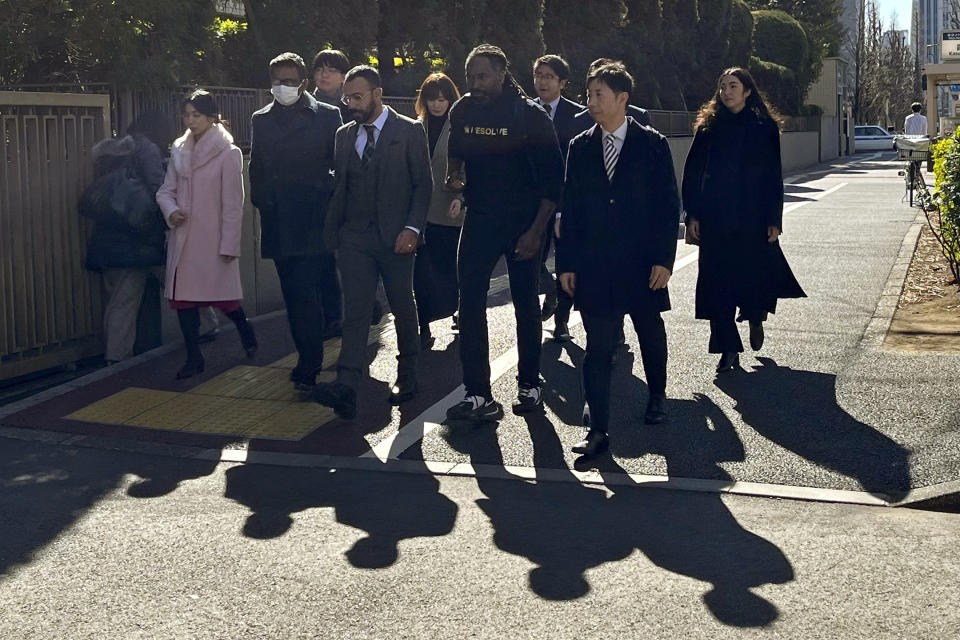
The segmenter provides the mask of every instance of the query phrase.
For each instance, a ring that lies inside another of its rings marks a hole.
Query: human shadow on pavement
[[[736,408],[746,424],[771,441],[822,467],[839,473],[858,481],[864,490],[898,500],[910,490],[911,478],[909,462],[910,451],[870,426],[855,419],[838,405],[836,397],[836,375],[781,367],[772,359],[763,357],[751,371],[736,371],[716,377],[715,386],[736,401]]]
[[[582,364],[585,350],[574,342],[557,343],[551,340],[542,344],[541,355],[541,375],[543,379],[542,394],[544,404],[565,424],[578,426],[582,424],[584,398],[582,384]],[[560,357],[566,352],[571,363],[564,362]]]
[[[364,531],[365,535],[343,553],[353,567],[368,569],[382,569],[395,564],[399,557],[399,542],[406,539],[445,536],[453,530],[458,509],[457,504],[441,493],[438,479],[426,472],[401,473],[363,470],[280,467],[249,464],[234,467],[226,471],[225,497],[248,507],[252,512],[242,527],[243,535],[255,539],[271,539],[284,535],[295,525],[293,514],[316,508],[333,508],[338,523]]]
[[[476,482],[485,497],[476,501],[494,526],[494,542],[500,550],[526,558],[537,565],[528,574],[529,589],[546,600],[563,601],[584,597],[592,589],[585,572],[606,563],[626,560],[636,549],[667,571],[713,584],[702,600],[717,619],[730,626],[751,627],[768,625],[780,615],[775,605],[749,591],[755,586],[791,582],[794,570],[778,547],[741,527],[717,495],[654,491],[644,484],[617,484],[609,474],[616,474],[620,483],[628,476],[609,455],[599,457],[594,464],[606,478],[612,497],[604,488],[585,485],[572,475],[563,479],[563,449],[547,416],[538,413],[525,417],[534,444],[537,482],[530,482],[502,468],[502,454],[495,429],[483,427],[446,432],[446,440],[455,448],[487,463],[500,459],[500,471],[488,467],[478,470]],[[638,607],[648,594],[637,591]],[[625,581],[631,580],[629,572],[624,570]]]
[[[2,439],[0,443],[0,569],[0,575],[7,573],[12,567],[29,564],[36,553],[54,540],[110,494],[126,484],[129,473],[140,478],[128,486],[126,493],[133,498],[154,498],[169,494],[185,481],[209,475],[215,470],[217,462],[185,458],[158,457],[133,453]]]

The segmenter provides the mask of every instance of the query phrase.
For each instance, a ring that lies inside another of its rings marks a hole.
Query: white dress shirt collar
[[[629,120],[625,118],[623,123],[613,132],[607,132],[601,125],[601,131],[604,138],[609,134],[612,133],[614,137],[614,143],[618,153],[621,151],[627,132]]]

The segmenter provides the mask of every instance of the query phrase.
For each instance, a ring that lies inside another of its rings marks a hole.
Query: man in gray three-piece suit
[[[399,350],[397,379],[391,390],[390,401],[395,405],[412,398],[417,392],[416,364],[419,347],[418,319],[412,284],[414,257],[425,222],[433,187],[427,137],[421,124],[398,114],[382,104],[382,90],[379,73],[370,66],[358,66],[350,70],[345,77],[343,99],[355,120],[337,130],[334,153],[335,185],[324,230],[325,241],[329,248],[336,250],[343,288],[344,312],[341,349],[336,381],[317,385],[313,399],[334,409],[341,418],[355,418],[358,385],[366,362],[368,332],[378,277],[382,279],[395,322]]]

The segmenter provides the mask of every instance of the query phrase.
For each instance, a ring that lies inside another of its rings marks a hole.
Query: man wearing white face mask
[[[261,221],[261,257],[274,259],[286,305],[291,333],[298,353],[298,362],[289,377],[298,389],[312,388],[323,363],[323,328],[324,320],[323,277],[336,270],[323,268],[334,259],[323,245],[323,230],[327,207],[333,188],[334,137],[342,122],[339,109],[319,102],[305,91],[307,84],[307,71],[301,56],[287,52],[273,59],[269,66],[273,102],[253,114],[249,173],[251,185],[251,201],[258,209]],[[334,306],[339,314],[339,301],[327,301],[327,306]]]

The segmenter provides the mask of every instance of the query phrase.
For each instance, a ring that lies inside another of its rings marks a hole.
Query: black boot
[[[257,352],[258,344],[253,328],[248,322],[242,307],[238,307],[235,311],[226,314],[229,319],[236,325],[242,344],[248,358],[253,358]]]
[[[205,362],[199,347],[199,330],[200,322],[198,308],[177,310],[178,319],[184,338],[187,355],[186,362],[176,375],[176,379],[186,379],[204,372]]]

